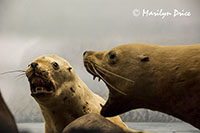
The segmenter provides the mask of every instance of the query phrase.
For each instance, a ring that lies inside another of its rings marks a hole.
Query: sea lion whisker
[[[89,71],[94,75],[96,74],[91,70],[89,66],[89,62],[86,64]],[[90,62],[90,64],[91,64],[91,63]]]
[[[104,71],[112,75],[125,80],[129,82],[135,83],[136,82],[132,80],[117,74],[105,69],[105,68],[102,67],[95,63],[94,63],[96,67],[97,67],[103,71]]]
[[[91,65],[93,68],[96,74],[106,83],[115,90],[120,93],[124,95],[125,95],[127,94],[123,92],[117,88],[112,85],[101,76],[94,66],[95,65],[91,63]]]
[[[20,72],[25,73],[27,71],[23,70],[12,70],[14,71],[9,71],[1,73],[0,74],[1,75],[3,75],[13,73]]]
[[[22,77],[25,76],[25,73],[24,73],[17,75],[15,78],[17,79]]]
[[[16,76],[16,80],[18,80],[22,78],[25,78],[25,74],[21,75]]]

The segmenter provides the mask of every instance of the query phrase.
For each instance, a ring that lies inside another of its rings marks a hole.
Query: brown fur
[[[100,112],[104,116],[114,116],[136,108],[146,108],[166,113],[174,116],[199,128],[200,128],[200,108],[199,104],[200,102],[200,44],[193,45],[171,46],[152,45],[142,44],[129,44],[127,45],[122,45],[107,51],[100,52],[92,51],[86,52],[84,55],[84,63],[86,68],[90,73],[103,79],[110,91],[108,100]]]
[[[15,120],[12,114],[6,104],[1,94],[1,91],[0,94],[0,132],[5,133],[10,132],[14,133],[18,133],[17,126],[15,122]]]
[[[99,114],[101,109],[101,104],[105,104],[105,101],[99,96],[93,93],[85,84],[75,73],[73,68],[67,61],[60,57],[52,55],[45,55],[36,59],[31,63],[38,63],[37,68],[33,69],[30,64],[27,70],[26,69],[26,74],[29,80],[30,84],[34,81],[36,82],[38,77],[45,79],[46,82],[52,82],[54,88],[53,92],[48,95],[44,93],[34,95],[33,91],[31,95],[32,95],[39,105],[45,121],[45,132],[61,132],[64,128],[66,126],[71,122],[77,118],[86,114],[91,113],[95,113]],[[127,129],[127,127],[122,121],[119,116],[115,116],[117,117],[107,118],[114,123],[123,128]],[[55,62],[60,66],[54,70],[53,64]]]

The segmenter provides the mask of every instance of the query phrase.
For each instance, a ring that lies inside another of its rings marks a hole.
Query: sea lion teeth
[[[190,45],[167,46],[142,44],[129,44],[125,45],[121,45],[110,50],[97,52],[98,51],[87,51],[84,55],[84,65],[89,73],[93,75],[99,75],[105,83],[109,90],[109,97],[106,103],[101,110],[101,115],[108,117],[118,115],[133,109],[141,108],[145,108],[158,111],[172,115],[186,122],[187,122],[200,129],[200,105],[199,107],[200,99],[200,44]]]
[[[35,87],[31,87],[31,92],[35,92]]]
[[[33,91],[32,94],[37,94],[37,91]]]
[[[42,87],[36,87],[36,92],[38,93],[43,92],[44,88]]]
[[[32,75],[32,69],[31,64],[26,71],[27,78],[29,79],[31,89],[33,97],[39,105],[45,121],[45,133],[61,133],[65,126],[66,126],[74,120],[81,116],[89,113],[93,113],[100,114],[101,106],[99,105],[105,103],[104,99],[99,96],[91,91],[86,85],[76,74],[69,63],[64,59],[60,57],[52,55],[44,55],[36,59],[31,63],[39,64],[35,66],[41,66],[34,70],[39,76]],[[126,129],[128,128],[118,116],[115,117],[105,118],[111,121],[118,126]],[[95,74],[94,78],[98,76]]]

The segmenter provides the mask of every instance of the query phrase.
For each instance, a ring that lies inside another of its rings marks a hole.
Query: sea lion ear
[[[140,61],[145,62],[149,61],[149,57],[145,55],[139,55],[138,57]]]
[[[68,70],[71,71],[72,67],[69,67]]]

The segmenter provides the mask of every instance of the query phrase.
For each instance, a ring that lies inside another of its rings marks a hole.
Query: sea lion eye
[[[52,65],[55,70],[59,69],[59,67],[58,63],[54,62],[53,61]]]
[[[116,56],[115,52],[111,52],[108,54],[110,59],[114,59]]]

